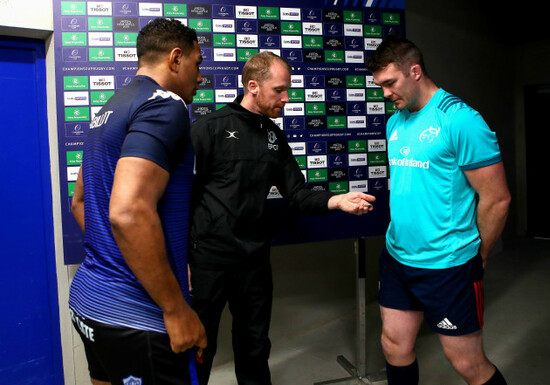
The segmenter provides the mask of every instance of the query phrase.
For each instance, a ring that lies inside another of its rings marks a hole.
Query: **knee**
[[[481,383],[481,379],[486,379],[490,377],[494,371],[494,367],[486,358],[480,359],[473,359],[473,357],[464,354],[463,356],[447,357],[455,370],[460,375],[469,383]]]
[[[387,361],[392,364],[398,366],[404,366],[409,364],[414,361],[415,357],[414,348],[414,344],[409,343],[404,339],[393,336],[389,333],[383,331],[381,337],[381,343],[383,351]]]

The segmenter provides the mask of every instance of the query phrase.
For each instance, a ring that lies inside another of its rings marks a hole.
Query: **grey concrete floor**
[[[492,257],[487,267],[485,278],[485,322],[484,337],[487,356],[498,366],[510,385],[550,385],[550,241],[538,240],[521,240],[513,243]],[[273,345],[270,363],[273,385],[305,385],[348,377],[348,373],[336,362],[337,355],[342,355],[355,364],[356,336],[355,291],[348,288],[343,294],[318,298],[307,292],[291,295],[275,296],[271,335]],[[464,383],[454,371],[443,355],[436,335],[427,328],[422,328],[417,343],[417,352],[420,368],[420,385],[456,385]],[[367,373],[378,376],[383,373],[384,361],[379,344],[380,326],[377,302],[371,302],[367,307]],[[225,313],[219,340],[219,353],[216,358],[210,384],[215,385],[236,385],[231,352],[229,332],[224,332],[223,323],[230,325],[230,316]],[[280,276],[275,272],[275,286],[289,276]],[[363,384],[358,381],[346,381],[339,384]],[[386,383],[380,380],[376,385]]]

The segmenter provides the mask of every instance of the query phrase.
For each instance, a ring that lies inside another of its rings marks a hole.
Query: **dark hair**
[[[369,71],[373,73],[378,71],[393,63],[404,72],[406,72],[411,64],[419,64],[424,75],[428,76],[426,68],[425,68],[423,56],[419,48],[413,43],[405,38],[394,35],[387,35],[372,56],[367,58],[366,62],[366,66]]]
[[[194,47],[194,41],[197,41],[197,35],[195,30],[183,25],[180,21],[173,19],[157,18],[152,21],[142,28],[138,35],[136,44],[137,46],[138,68],[143,61],[154,62],[158,59],[159,54],[170,52],[173,48],[178,47],[182,49],[184,55],[188,55]]]
[[[245,64],[242,71],[242,81],[245,93],[248,92],[248,82],[251,80],[255,80],[260,83],[268,79],[269,79],[271,66],[276,61],[280,63],[287,69],[289,73],[292,73],[292,69],[286,60],[269,51],[264,51],[250,57]]]

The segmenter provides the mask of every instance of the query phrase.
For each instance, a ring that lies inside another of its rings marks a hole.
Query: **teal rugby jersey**
[[[390,202],[391,220],[386,236],[386,243],[389,253],[400,262],[409,266],[423,268],[447,268],[461,265],[477,254],[480,241],[476,221],[476,201],[475,192],[462,171],[491,165],[501,160],[497,139],[478,112],[474,110],[457,97],[439,89],[425,107],[414,113],[404,110],[396,112],[387,122],[388,157],[390,168]]]
[[[109,325],[166,333],[162,310],[151,298],[129,268],[119,250],[113,236],[109,220],[109,203],[116,164],[120,157],[131,156],[149,159],[170,172],[170,179],[157,209],[163,225],[166,252],[171,267],[187,300],[189,301],[187,269],[187,241],[190,198],[193,178],[194,158],[190,136],[189,114],[183,99],[159,86],[154,80],[146,76],[136,76],[131,83],[113,95],[92,121],[85,145],[82,169],[84,184],[85,233],[84,245],[86,257],[80,266],[71,284],[69,305],[78,315]]]

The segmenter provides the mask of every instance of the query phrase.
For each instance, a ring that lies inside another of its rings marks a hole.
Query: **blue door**
[[[63,384],[63,376],[59,324],[53,229],[52,202],[46,111],[45,53],[43,41],[0,37],[0,248],[0,383],[14,385],[38,385]]]

